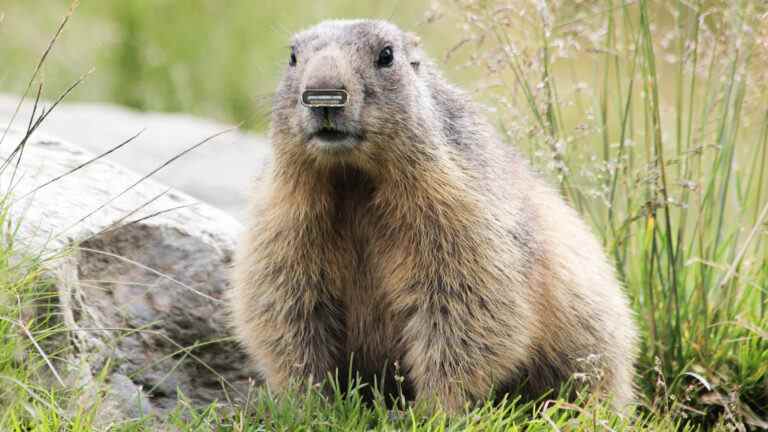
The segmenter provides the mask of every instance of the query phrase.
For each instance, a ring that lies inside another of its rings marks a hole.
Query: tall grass
[[[7,200],[3,200],[0,208],[0,429],[11,431],[29,430],[33,428],[52,431],[66,428],[75,431],[88,431],[93,416],[86,410],[67,411],[76,390],[66,387],[54,363],[65,349],[61,340],[53,341],[59,332],[56,316],[56,292],[45,274],[44,265],[46,258],[20,249],[14,241],[19,224],[9,218]]]
[[[705,423],[720,412],[745,420],[768,415],[768,319],[766,312],[768,249],[767,137],[768,121],[768,5],[759,1],[712,2],[696,1],[659,2],[606,0],[589,2],[456,2],[469,35],[463,43],[477,53],[468,59],[469,65],[486,71],[497,109],[495,114],[512,145],[522,146],[540,170],[554,177],[567,197],[593,225],[615,261],[624,284],[630,294],[643,335],[638,384],[643,389],[648,409],[667,411]],[[583,66],[586,56],[593,66]]]

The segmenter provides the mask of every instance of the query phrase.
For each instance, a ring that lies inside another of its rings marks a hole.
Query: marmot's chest
[[[403,324],[393,316],[391,305],[391,293],[387,292],[386,275],[382,274],[379,266],[384,246],[379,234],[382,230],[391,228],[379,210],[374,204],[376,189],[371,180],[365,174],[353,169],[346,169],[334,173],[332,180],[334,187],[334,203],[331,223],[345,254],[339,262],[344,268],[339,270],[346,276],[340,299],[346,327],[346,354],[353,354],[356,367],[377,374],[386,363],[390,365],[401,358],[399,344]]]
[[[377,222],[372,211],[367,212],[362,208],[350,209],[343,220],[345,225],[336,226],[344,239],[349,256],[341,261],[346,268],[344,272],[347,276],[341,297],[342,301],[340,307],[343,311],[346,325],[346,349],[349,354],[354,353],[355,362],[365,363],[364,368],[372,367],[380,370],[386,361],[390,364],[399,358],[397,343],[401,339],[400,334],[403,323],[398,323],[393,314],[391,306],[391,294],[387,291],[385,278],[378,265],[377,249],[380,243],[375,236]]]
[[[400,331],[393,318],[387,297],[381,290],[375,287],[368,287],[356,286],[348,291],[343,307],[345,312],[346,324],[346,347],[349,354],[354,353],[355,358],[365,363],[377,363],[373,367],[383,367],[383,361],[393,362],[398,355],[395,341],[400,339],[399,335]]]
[[[405,321],[393,314],[390,297],[384,288],[376,282],[374,277],[364,277],[375,273],[359,268],[358,273],[360,277],[357,285],[348,287],[344,301],[343,308],[345,315],[346,337],[342,363],[338,367],[354,376],[359,376],[370,385],[375,386],[388,395],[397,395],[400,390],[409,395],[410,383],[406,382],[402,388],[398,388],[397,377],[404,375],[404,350],[402,334]],[[347,370],[351,358],[353,371]]]

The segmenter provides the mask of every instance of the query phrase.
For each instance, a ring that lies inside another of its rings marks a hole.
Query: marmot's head
[[[342,161],[370,165],[379,163],[381,152],[393,150],[392,141],[401,141],[424,127],[422,119],[429,118],[430,105],[428,89],[417,38],[384,21],[353,20],[323,22],[294,36],[286,56],[286,67],[275,97],[272,122],[273,140],[276,152],[287,152],[294,156],[307,156],[309,160],[327,162]],[[343,106],[333,106],[338,100],[329,103],[307,103],[306,96],[318,90],[323,90],[343,98]]]

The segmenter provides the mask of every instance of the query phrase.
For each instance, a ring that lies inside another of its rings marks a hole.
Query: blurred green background
[[[48,58],[41,74],[45,97],[52,99],[79,77],[94,70],[66,101],[111,102],[144,111],[184,112],[234,123],[245,122],[246,127],[262,131],[266,127],[271,95],[287,58],[290,35],[324,19],[335,18],[382,18],[392,21],[406,30],[419,33],[428,54],[437,60],[448,78],[464,88],[478,91],[477,99],[494,104],[497,83],[491,79],[487,67],[471,62],[479,47],[461,42],[468,37],[467,16],[462,16],[462,2],[423,0],[360,1],[353,0],[285,1],[219,0],[82,0]],[[20,94],[26,88],[30,76],[72,0],[0,0],[0,13],[5,16],[0,26],[0,92]],[[558,86],[569,92],[587,82],[598,89],[607,78],[601,74],[601,51],[575,48],[579,55],[554,62],[552,73],[557,76]],[[559,34],[580,33],[575,37],[589,40],[600,35],[589,35],[574,24],[601,21],[609,1],[577,0],[557,3],[555,20]],[[535,28],[535,11],[535,1],[520,10],[522,26],[517,24],[506,29],[515,43],[535,50],[540,40]],[[655,24],[660,34],[674,26],[670,11],[662,2],[654,2]],[[673,65],[662,62],[659,66],[662,85],[675,86]],[[468,1],[470,13],[481,13],[474,7],[500,10],[504,2]],[[568,117],[584,115],[582,105],[566,113]],[[673,97],[673,92],[662,92],[662,100]],[[514,80],[511,73],[505,73],[509,82]],[[535,51],[521,53],[530,57]]]
[[[290,34],[326,18],[368,17],[389,19],[406,29],[420,32],[429,51],[440,52],[456,40],[447,31],[437,32],[437,26],[426,25],[425,14],[429,9],[427,0],[371,1],[332,0],[326,1],[180,0],[86,0],[81,2],[45,67],[43,75],[49,98],[92,68],[96,69],[68,100],[109,101],[142,110],[182,111],[229,121],[250,121],[250,127],[260,128],[264,124],[257,118],[268,108],[264,96],[272,92],[288,52],[287,47]],[[69,5],[70,0],[3,0],[0,4],[0,13],[6,14],[0,30],[0,92],[22,93],[36,63]],[[454,70],[452,77],[466,82],[468,75]]]

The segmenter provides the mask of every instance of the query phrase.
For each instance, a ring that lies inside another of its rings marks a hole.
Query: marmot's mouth
[[[315,133],[315,137],[316,137],[324,141],[334,142],[341,141],[345,140],[350,137],[350,134],[337,129],[327,128],[323,128]]]

